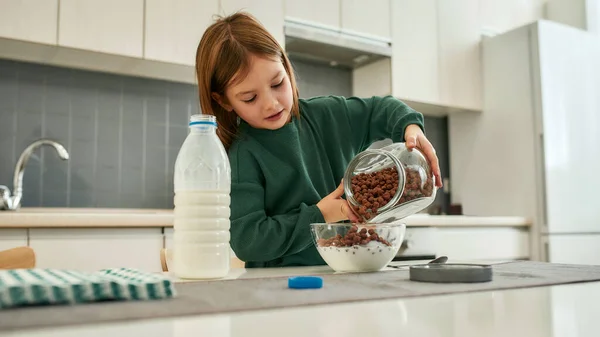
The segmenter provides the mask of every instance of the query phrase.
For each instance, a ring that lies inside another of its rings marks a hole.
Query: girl
[[[318,222],[359,221],[343,197],[343,188],[340,182],[347,166],[352,158],[378,140],[390,138],[395,142],[406,142],[409,148],[417,148],[423,152],[432,166],[438,187],[441,187],[440,169],[434,149],[423,133],[423,116],[393,97],[349,98],[331,96],[299,99],[293,68],[284,51],[273,36],[250,14],[238,13],[218,20],[206,30],[197,49],[196,68],[201,109],[204,114],[215,115],[218,123],[218,134],[228,153],[231,166],[231,246],[237,257],[246,262],[246,267],[274,267],[325,264],[312,241],[309,224]]]

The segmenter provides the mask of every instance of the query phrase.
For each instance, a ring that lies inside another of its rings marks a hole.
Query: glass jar
[[[437,191],[435,180],[432,170],[425,156],[417,149],[407,150],[405,143],[395,143],[380,149],[368,149],[355,156],[349,164],[344,176],[344,190],[347,201],[362,221],[366,223],[392,223],[422,210],[429,206],[435,199]]]

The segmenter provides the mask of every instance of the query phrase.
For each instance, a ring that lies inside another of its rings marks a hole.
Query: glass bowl
[[[393,260],[403,242],[406,230],[406,225],[402,223],[384,224],[362,224],[340,223],[333,224],[323,223],[315,223],[310,225],[314,243],[321,256],[330,267],[337,272],[372,272],[381,270]]]

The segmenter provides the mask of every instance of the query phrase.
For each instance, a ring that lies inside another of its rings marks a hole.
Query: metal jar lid
[[[411,281],[429,282],[438,283],[469,283],[488,282],[492,280],[493,276],[491,265],[479,264],[428,264],[426,265],[420,265],[410,266],[409,271]]]

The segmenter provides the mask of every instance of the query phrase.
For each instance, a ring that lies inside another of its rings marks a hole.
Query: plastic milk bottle
[[[230,267],[230,195],[231,173],[229,161],[225,150],[216,133],[217,124],[215,116],[197,114],[190,117],[189,132],[177,156],[174,169],[174,247],[172,256],[173,272],[177,277],[185,279],[197,279],[220,278],[228,274]]]

